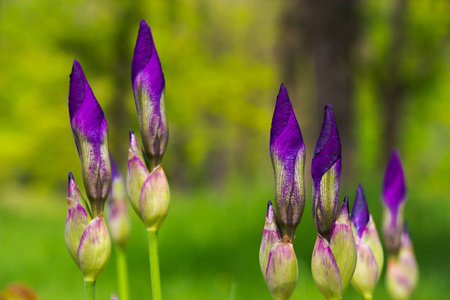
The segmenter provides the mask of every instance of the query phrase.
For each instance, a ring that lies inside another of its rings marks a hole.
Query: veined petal
[[[270,151],[275,177],[275,207],[278,221],[280,224],[282,235],[288,235],[293,242],[296,227],[300,222],[304,210],[305,200],[304,173],[305,148],[300,128],[298,124],[285,86],[282,84],[280,88],[272,121],[270,141]]]
[[[352,210],[351,221],[354,226],[359,237],[361,237],[364,231],[369,220],[369,214],[368,207],[364,193],[361,183],[356,190],[356,195],[354,204]]]
[[[280,235],[277,226],[276,217],[274,209],[271,202],[269,200],[268,204],[266,217],[262,239],[260,247],[259,258],[261,270],[264,278],[266,281],[266,271],[270,252],[275,243],[280,240]]]
[[[336,219],[339,207],[339,191],[341,168],[341,148],[339,135],[333,113],[331,104],[325,107],[324,120],[321,131],[313,157],[311,170],[313,181],[313,199],[312,203],[313,217],[316,229],[318,233],[324,236],[328,236],[332,224]]]
[[[75,59],[70,77],[69,104],[69,112],[72,129],[79,156],[81,161],[83,174],[83,181],[86,189],[86,193],[91,203],[92,212],[95,216],[100,213],[107,198],[111,183],[111,175],[108,146],[108,126],[102,110],[93,93],[87,81],[80,64]]]
[[[368,246],[371,250],[374,256],[377,263],[378,269],[379,271],[377,280],[379,280],[384,264],[384,253],[375,224],[371,215],[370,216],[369,221],[366,226],[361,237],[361,242]]]
[[[91,218],[92,220],[92,215],[90,207],[90,203],[85,199],[74,179],[72,172],[69,172],[68,181],[68,197],[72,199],[77,203],[81,205],[85,209],[88,214],[89,221]]]
[[[150,28],[146,22],[142,19],[140,26],[133,57],[131,78],[132,82],[135,101],[138,116],[144,151],[151,164],[151,169],[160,163],[168,142],[168,126],[165,108],[165,99],[164,95],[165,89],[165,80]]]

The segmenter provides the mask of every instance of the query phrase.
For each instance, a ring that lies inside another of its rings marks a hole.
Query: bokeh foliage
[[[259,270],[258,253],[267,199],[273,199],[272,173],[268,147],[270,125],[276,93],[282,79],[278,57],[282,1],[257,0],[96,1],[71,0],[66,2],[22,0],[0,2],[0,178],[0,289],[13,280],[32,285],[43,299],[78,299],[82,298],[81,277],[66,251],[63,240],[67,172],[72,170],[78,183],[82,182],[79,162],[70,127],[67,106],[69,75],[74,57],[80,61],[96,97],[104,109],[110,128],[111,148],[124,173],[129,128],[138,129],[130,79],[131,59],[140,19],[146,19],[151,26],[166,78],[166,101],[170,130],[170,140],[164,164],[173,193],[172,208],[160,234],[163,293],[167,299],[227,299],[234,294],[236,299],[269,299],[270,295]],[[402,46],[395,64],[402,95],[396,143],[404,160],[409,196],[406,212],[421,271],[415,300],[450,297],[450,289],[446,283],[450,268],[447,251],[450,247],[450,187],[447,182],[450,168],[450,23],[450,2],[442,0],[432,1],[410,0],[405,7]],[[351,200],[359,181],[365,186],[369,205],[378,227],[381,223],[380,192],[385,153],[382,146],[386,121],[383,87],[391,80],[390,62],[392,45],[398,40],[391,29],[391,18],[395,9],[393,1],[362,1],[359,7],[361,30],[355,54],[354,79],[355,98],[353,104],[355,146],[354,157],[343,157],[343,169],[350,160],[355,166],[354,176],[344,179],[340,195],[349,194]],[[311,190],[308,185],[306,210],[295,240],[300,272],[299,284],[292,299],[320,297],[310,274],[310,261],[315,235],[310,209]],[[130,259],[132,298],[149,298],[146,239],[141,225],[133,215],[133,236],[127,249]],[[297,114],[309,120],[298,119],[303,131],[317,137],[323,114],[291,98]],[[116,289],[113,258],[98,284],[98,299],[105,299]],[[303,83],[314,81],[313,67],[307,64],[301,67],[301,95],[313,95],[306,101],[314,102],[314,87]],[[378,298],[386,298],[382,281],[374,294]],[[348,299],[358,299],[351,287],[346,295]],[[308,140],[308,149],[312,148],[316,140]],[[312,155],[307,153],[307,170]]]

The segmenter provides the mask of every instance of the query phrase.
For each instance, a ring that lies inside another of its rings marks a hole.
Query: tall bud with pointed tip
[[[383,235],[386,248],[391,252],[397,252],[400,246],[401,236],[403,229],[404,218],[403,214],[406,197],[406,189],[405,178],[400,156],[397,150],[393,149],[391,153],[389,159],[385,172],[383,182],[382,200],[384,205],[383,214]]]
[[[165,109],[165,80],[161,65],[150,28],[146,22],[142,19],[140,26],[133,57],[131,77],[134,96],[139,121],[139,125],[142,138],[144,152],[150,164],[150,170],[160,163],[166,148],[168,140],[168,124]]]
[[[113,160],[111,156],[112,182],[109,199],[107,203],[107,218],[112,240],[113,240],[115,244],[122,248],[124,248],[130,234],[131,227],[126,200],[125,184],[123,178]]]
[[[89,85],[79,62],[74,60],[72,71],[70,78],[69,103],[69,111],[71,126],[82,166],[83,180],[87,195],[93,215],[96,216],[102,211],[111,185],[111,171],[108,147],[108,126],[104,114]]]
[[[387,268],[386,282],[387,288],[392,299],[409,299],[417,283],[419,274],[418,272],[418,268],[414,253],[413,247],[407,230],[405,225],[401,238],[401,244],[397,254],[392,254],[389,256]]]
[[[383,261],[384,257],[382,248],[374,222],[369,212],[362,185],[360,184],[357,189],[351,216],[352,228],[358,256],[356,269],[351,282],[353,286],[364,299],[371,299],[376,285],[380,277],[383,266]]]
[[[268,203],[266,217],[263,234],[260,248],[259,257],[260,265],[263,276],[266,281],[266,273],[269,257],[270,252],[275,243],[280,240],[280,235],[277,226],[276,217],[274,209],[270,200]]]
[[[304,210],[305,200],[304,173],[305,148],[300,128],[298,124],[285,86],[281,84],[272,121],[270,140],[270,153],[274,170],[275,180],[275,209],[280,227],[282,236],[287,235],[293,242],[296,228],[300,222]]]
[[[339,206],[339,193],[341,169],[341,148],[339,135],[333,113],[332,106],[328,104],[325,108],[324,120],[319,138],[313,156],[311,170],[313,181],[313,195],[312,206],[313,218],[316,230],[322,236],[327,237],[330,232],[332,224],[337,218]]]
[[[270,251],[266,273],[266,280],[271,293],[274,299],[279,300],[287,300],[290,298],[296,287],[298,279],[298,265],[292,242],[286,237],[281,240],[277,241]]]
[[[346,196],[339,212],[336,221],[332,224],[329,236],[329,241],[319,234],[317,238],[313,253],[311,266],[314,281],[326,299],[340,299],[348,287],[353,276],[356,266],[357,256],[355,244],[352,233],[350,220],[348,214],[348,199]]]

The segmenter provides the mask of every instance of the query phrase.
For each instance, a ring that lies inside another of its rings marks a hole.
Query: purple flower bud
[[[398,150],[392,150],[386,169],[383,181],[383,185],[382,200],[384,204],[383,229],[384,240],[386,248],[391,252],[395,252],[399,250],[401,236],[403,229],[403,224],[404,220],[403,217],[404,203],[406,199],[406,187],[404,173]]]
[[[397,254],[392,254],[389,256],[387,269],[386,282],[387,288],[392,299],[409,299],[417,283],[419,274],[416,260],[412,244],[407,230],[404,230],[401,237],[401,245]]]
[[[102,110],[93,93],[87,81],[80,64],[75,59],[70,77],[69,104],[69,112],[72,130],[82,166],[83,180],[93,215],[96,216],[102,211],[104,203],[108,195],[111,183],[111,175],[108,146],[108,126]]]
[[[160,62],[153,39],[150,28],[144,20],[142,20],[140,26],[133,57],[132,66],[131,77],[140,130],[143,144],[144,152],[148,159],[152,168],[160,163],[168,142],[168,126],[165,108],[165,81]]]
[[[109,200],[108,199],[107,206],[108,215],[107,213],[108,226],[113,242],[120,247],[124,248],[130,234],[131,225],[128,213],[127,202],[126,204],[125,185],[124,180],[117,168],[111,156],[112,182]]]
[[[87,282],[95,281],[107,265],[110,257],[111,249],[111,243],[108,231],[103,217],[103,213],[92,220],[88,225],[81,237],[77,253],[80,270],[82,271],[84,279]]]
[[[88,201],[86,201],[85,197],[84,197],[74,179],[72,172],[69,172],[68,181],[68,197],[74,200],[74,201],[82,206],[88,214],[89,218],[92,219],[92,214],[90,209],[90,205]]]
[[[313,217],[316,229],[319,234],[326,237],[330,233],[331,226],[337,217],[339,206],[339,191],[341,168],[341,148],[339,135],[333,113],[331,104],[325,107],[324,120],[321,131],[312,160],[311,170],[313,181],[313,198],[312,203]]]
[[[304,172],[305,148],[300,129],[298,124],[285,86],[281,84],[272,121],[270,140],[270,151],[275,177],[275,208],[282,236],[287,235],[293,242],[296,228],[301,220],[304,209],[305,201]]]
[[[364,193],[362,185],[361,184],[357,187],[355,201],[354,203],[351,216],[351,221],[354,226],[359,237],[360,237],[365,229],[367,224],[369,221],[369,214],[368,207]]]
[[[291,241],[287,237],[276,242],[270,251],[266,273],[266,280],[271,293],[274,299],[287,300],[290,298],[296,287],[298,280],[298,262]]]
[[[157,231],[164,221],[167,215],[170,201],[170,194],[168,182],[164,172],[162,166],[158,164],[148,176],[143,185],[141,191],[140,199],[139,201],[142,218],[148,230]]]
[[[355,272],[352,279],[352,285],[364,299],[371,299],[376,285],[380,277],[383,266],[383,261],[384,257],[382,248],[375,225],[373,221],[372,217],[369,213],[367,203],[361,183],[357,188],[354,206],[353,206],[351,219],[356,248],[358,257]]]
[[[64,237],[66,246],[71,256],[77,265],[79,265],[78,257],[77,253],[81,237],[83,233],[88,225],[89,219],[87,214],[84,208],[75,200],[71,198],[67,198],[69,209],[67,215],[65,227],[65,233]]]
[[[270,200],[268,204],[266,217],[262,239],[260,249],[259,258],[261,270],[264,278],[266,281],[266,273],[268,262],[270,252],[275,243],[280,240],[280,235],[277,226],[276,217],[274,209]]]

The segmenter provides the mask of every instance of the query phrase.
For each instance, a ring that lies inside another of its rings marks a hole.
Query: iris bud
[[[280,240],[280,235],[277,226],[276,221],[276,217],[274,209],[271,202],[269,200],[268,204],[266,217],[262,239],[260,248],[259,257],[260,265],[263,276],[266,281],[266,273],[268,262],[270,252],[275,243]]]
[[[305,153],[305,147],[300,128],[298,124],[285,86],[282,84],[280,88],[272,120],[270,140],[270,151],[275,177],[275,209],[282,236],[287,235],[293,242],[295,235],[295,231],[301,220],[303,214],[305,203],[304,169]]]
[[[320,135],[314,153],[312,161],[311,170],[313,181],[313,195],[312,206],[313,218],[316,230],[322,237],[328,237],[333,223],[337,218],[339,207],[339,192],[341,169],[341,148],[339,135],[333,113],[331,104],[325,107],[324,120]]]

